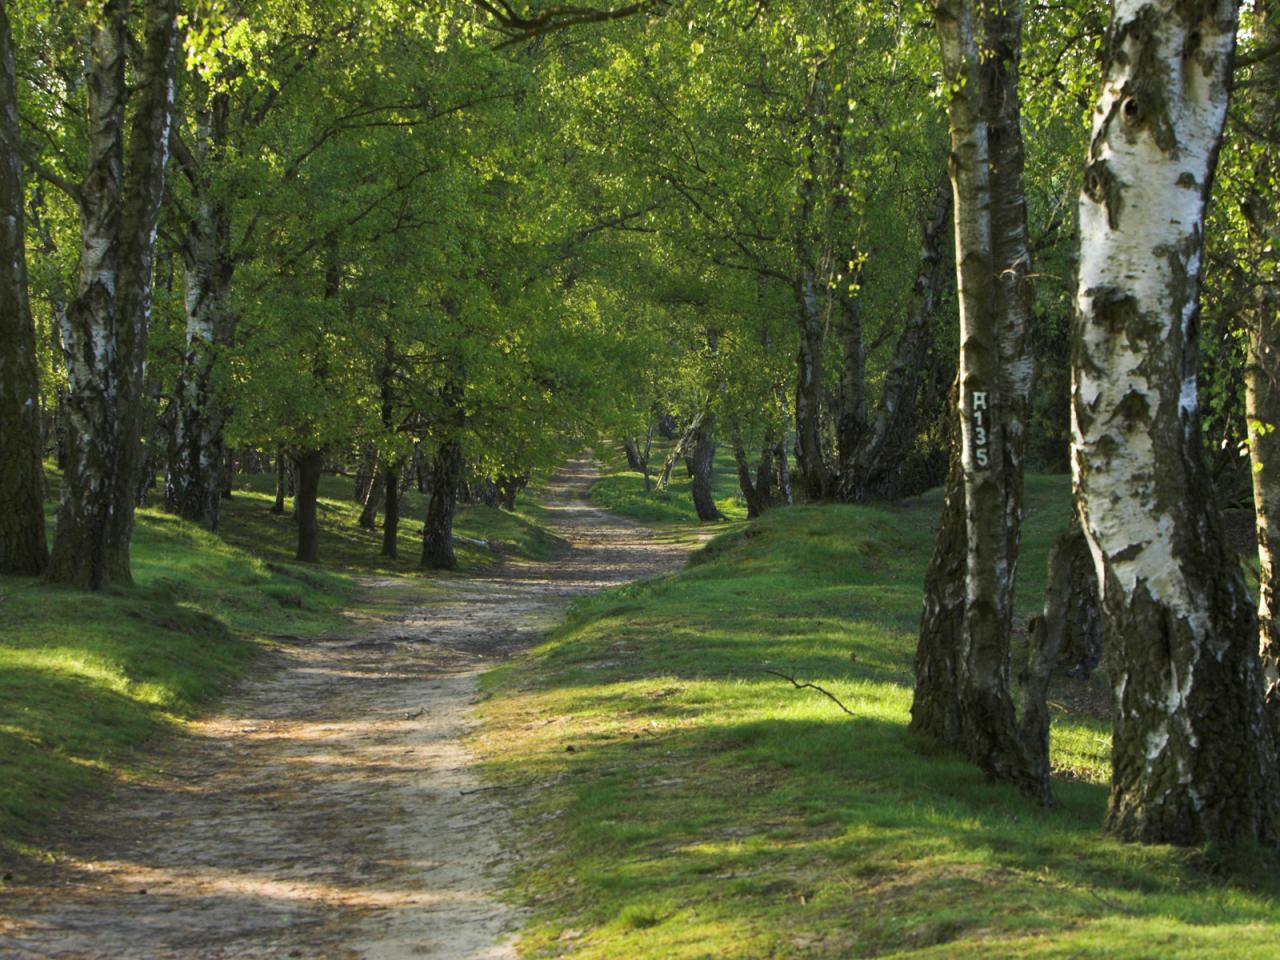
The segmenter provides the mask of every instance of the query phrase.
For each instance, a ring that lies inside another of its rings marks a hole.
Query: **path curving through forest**
[[[211,717],[165,747],[155,766],[165,774],[123,787],[100,809],[83,812],[56,844],[68,857],[13,891],[0,906],[0,956],[20,958],[326,958],[492,960],[516,956],[506,940],[520,923],[520,913],[494,893],[511,863],[501,840],[510,823],[500,797],[479,784],[464,738],[472,728],[478,676],[495,662],[529,645],[558,620],[572,597],[679,566],[688,548],[586,504],[582,497],[596,473],[588,460],[572,461],[552,479],[548,501],[556,531],[573,545],[560,559],[537,562],[507,561],[489,575],[446,582],[444,595],[359,617],[349,638],[287,643]],[[370,591],[401,586],[399,581],[369,579]]]

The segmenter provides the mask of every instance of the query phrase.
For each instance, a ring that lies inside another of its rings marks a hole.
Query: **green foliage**
[[[489,777],[507,791],[528,847],[540,852],[522,866],[517,882],[535,912],[521,943],[531,955],[558,954],[568,944],[581,957],[1026,957],[1269,956],[1277,915],[1274,865],[1253,858],[1121,845],[1101,838],[1096,826],[1106,802],[1108,741],[1097,688],[1065,681],[1052,700],[1074,706],[1055,717],[1054,759],[1060,807],[1048,812],[906,731],[919,592],[939,505],[937,492],[892,508],[826,507],[775,511],[710,543],[682,573],[607,591],[574,605],[569,622],[542,647],[488,678],[483,747]],[[1068,485],[1062,477],[1030,478],[1022,615],[1037,609],[1047,548],[1066,517]],[[766,669],[787,673],[833,692],[853,711],[850,718],[816,690],[796,690]]]

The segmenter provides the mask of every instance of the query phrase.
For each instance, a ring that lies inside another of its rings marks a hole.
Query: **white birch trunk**
[[[1262,689],[1253,606],[1234,558],[1225,546],[1202,456],[1197,386],[1199,289],[1204,215],[1227,107],[1237,10],[1232,0],[1184,3],[1117,0],[1080,205],[1081,252],[1073,360],[1073,473],[1081,519],[1097,568],[1115,709],[1112,788],[1106,829],[1122,839],[1183,844],[1275,839],[1277,799],[1273,744],[1262,715]]]

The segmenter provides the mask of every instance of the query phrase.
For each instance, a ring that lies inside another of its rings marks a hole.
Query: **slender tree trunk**
[[[795,293],[801,315],[800,346],[797,361],[797,378],[795,394],[796,437],[795,446],[800,483],[807,499],[815,501],[825,498],[830,488],[830,474],[825,460],[822,441],[822,379],[823,323],[815,278],[809,272],[797,286]]]
[[[433,459],[431,475],[431,493],[423,533],[423,550],[420,566],[425,569],[456,569],[457,564],[452,541],[452,525],[456,508],[463,465],[462,444],[456,440],[445,440],[439,447]]]
[[[297,490],[295,496],[295,508],[298,527],[298,541],[296,560],[303,562],[319,562],[318,490],[323,464],[323,452],[314,450],[301,453],[295,459],[297,474]]]
[[[1234,0],[1189,3],[1116,0],[1080,207],[1081,253],[1073,347],[1073,468],[1078,506],[1100,580],[1108,671],[1114,686],[1112,781],[1106,830],[1120,840],[1182,844],[1251,842],[1276,843],[1280,824],[1280,787],[1272,732],[1265,720],[1256,615],[1235,555],[1226,545],[1203,457],[1197,384],[1199,299],[1204,217],[1227,108],[1237,14]]]
[[[282,451],[278,451],[276,457],[276,480],[275,499],[270,512],[274,514],[283,514],[285,500],[289,483],[289,473],[287,465],[287,459]]]
[[[1258,276],[1254,302],[1248,311],[1248,356],[1245,374],[1247,418],[1260,569],[1259,616],[1260,640],[1267,690],[1267,708],[1275,739],[1280,747],[1280,573],[1277,569],[1277,552],[1280,548],[1280,280],[1275,263],[1276,250],[1280,250],[1280,213],[1276,208],[1276,186],[1280,178],[1280,58],[1273,54],[1255,66],[1254,83],[1245,94],[1253,100],[1252,126],[1259,136],[1253,181],[1242,208],[1250,231],[1249,258]],[[1273,48],[1280,39],[1280,0],[1263,0],[1255,5],[1255,23],[1259,48]]]
[[[41,452],[40,410],[35,347],[35,332],[28,301],[24,228],[24,198],[16,94],[15,68],[10,27],[4,3],[0,3],[0,450],[0,574],[39,575],[49,563],[43,510],[44,482]]]
[[[715,446],[714,439],[715,414],[708,414],[702,418],[695,435],[692,457],[693,471],[692,496],[696,512],[700,520],[707,522],[723,519],[723,515],[716,506],[713,491],[713,470]]]
[[[734,429],[732,445],[740,488],[748,509],[748,519],[756,519],[768,508],[767,493],[762,496],[756,483],[753,479],[751,469],[739,430]]]
[[[837,331],[842,357],[838,410],[836,418],[836,448],[840,473],[836,479],[841,493],[846,485],[845,473],[852,467],[853,452],[861,445],[867,429],[866,370],[866,351],[863,336],[863,323],[861,303],[855,299],[843,299],[841,303],[840,320]],[[859,275],[854,281],[860,285],[862,279]]]
[[[372,475],[367,485],[367,489],[358,524],[363,529],[372,530],[376,528],[376,522],[378,511],[382,508],[385,495],[385,483],[386,469],[385,465],[376,465]]]
[[[213,168],[226,143],[229,94],[219,93],[197,111],[195,156],[191,173],[193,197],[190,202],[193,212],[183,251],[185,274],[186,347],[174,394],[176,410],[169,439],[169,467],[166,479],[166,509],[216,532],[220,513],[224,425],[228,414],[226,397],[218,382],[218,358],[234,341],[234,321],[231,299],[234,265],[230,235],[230,209],[213,182]]]
[[[664,491],[669,484],[672,471],[676,463],[685,457],[690,444],[695,441],[698,428],[705,414],[700,412],[682,434],[665,461],[657,482],[658,491]]]
[[[144,7],[143,59],[138,68],[137,102],[125,152],[127,6],[126,0],[107,0],[101,19],[92,26],[88,59],[89,131],[87,175],[79,190],[82,235],[79,289],[67,312],[63,337],[68,364],[68,417],[75,440],[69,446],[56,533],[48,574],[52,580],[95,590],[110,581],[131,582],[129,555],[141,454],[141,427],[155,229],[163,189],[173,102],[178,33],[176,0],[154,0]]]
[[[628,465],[631,470],[638,472],[642,470],[642,463],[637,444],[633,437],[627,436],[624,440],[624,449]]]
[[[864,502],[874,496],[895,496],[903,466],[915,440],[921,373],[932,342],[933,322],[949,268],[944,255],[947,228],[951,225],[952,187],[944,177],[935,196],[933,206],[922,225],[921,256],[904,325],[898,339],[873,420],[867,424],[865,413],[842,431],[840,477],[840,498],[848,502]],[[861,363],[860,353],[853,358]]]
[[[400,477],[401,465],[399,461],[391,461],[384,472],[384,495],[385,501],[382,552],[382,556],[394,559],[397,555],[397,546],[400,498]]]
[[[944,72],[950,85],[951,175],[955,207],[957,285],[960,292],[959,489],[952,471],[942,526],[926,584],[925,614],[916,662],[930,675],[917,684],[918,728],[937,732],[991,776],[1013,782],[1048,803],[1049,783],[1034,770],[1023,744],[1010,691],[1009,671],[1013,594],[1020,535],[1025,418],[1033,370],[1029,338],[1030,288],[1017,85],[1022,14],[1020,0],[1000,0],[976,10],[969,0],[947,0],[936,9]],[[964,522],[964,569],[942,548],[958,546],[956,521]],[[955,666],[949,689],[932,675],[935,665]],[[960,596],[963,612],[956,635],[951,615]],[[922,704],[925,695],[956,703]],[[937,648],[959,645],[954,653]]]
[[[774,452],[777,474],[777,485],[781,502],[788,506],[792,506],[794,499],[790,467],[790,458],[787,441],[785,437],[778,442]]]

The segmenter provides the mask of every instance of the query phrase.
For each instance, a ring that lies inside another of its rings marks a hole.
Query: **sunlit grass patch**
[[[1058,808],[1046,811],[907,730],[921,585],[940,503],[935,492],[892,507],[805,507],[775,512],[712,541],[684,571],[579,600],[564,627],[528,657],[489,676],[482,744],[489,776],[507,787],[531,855],[519,877],[521,896],[536,910],[521,942],[528,955],[596,958],[1082,956],[1115,956],[1263,956],[1280,920],[1275,865],[1249,858],[1117,845],[1101,837],[1109,740],[1106,719],[1070,710],[1096,698],[1101,679],[1060,683],[1054,747]],[[1067,516],[1067,479],[1030,477],[1020,617],[1038,608],[1048,547]],[[817,684],[851,709],[848,717],[819,690],[798,690],[768,670]]]

